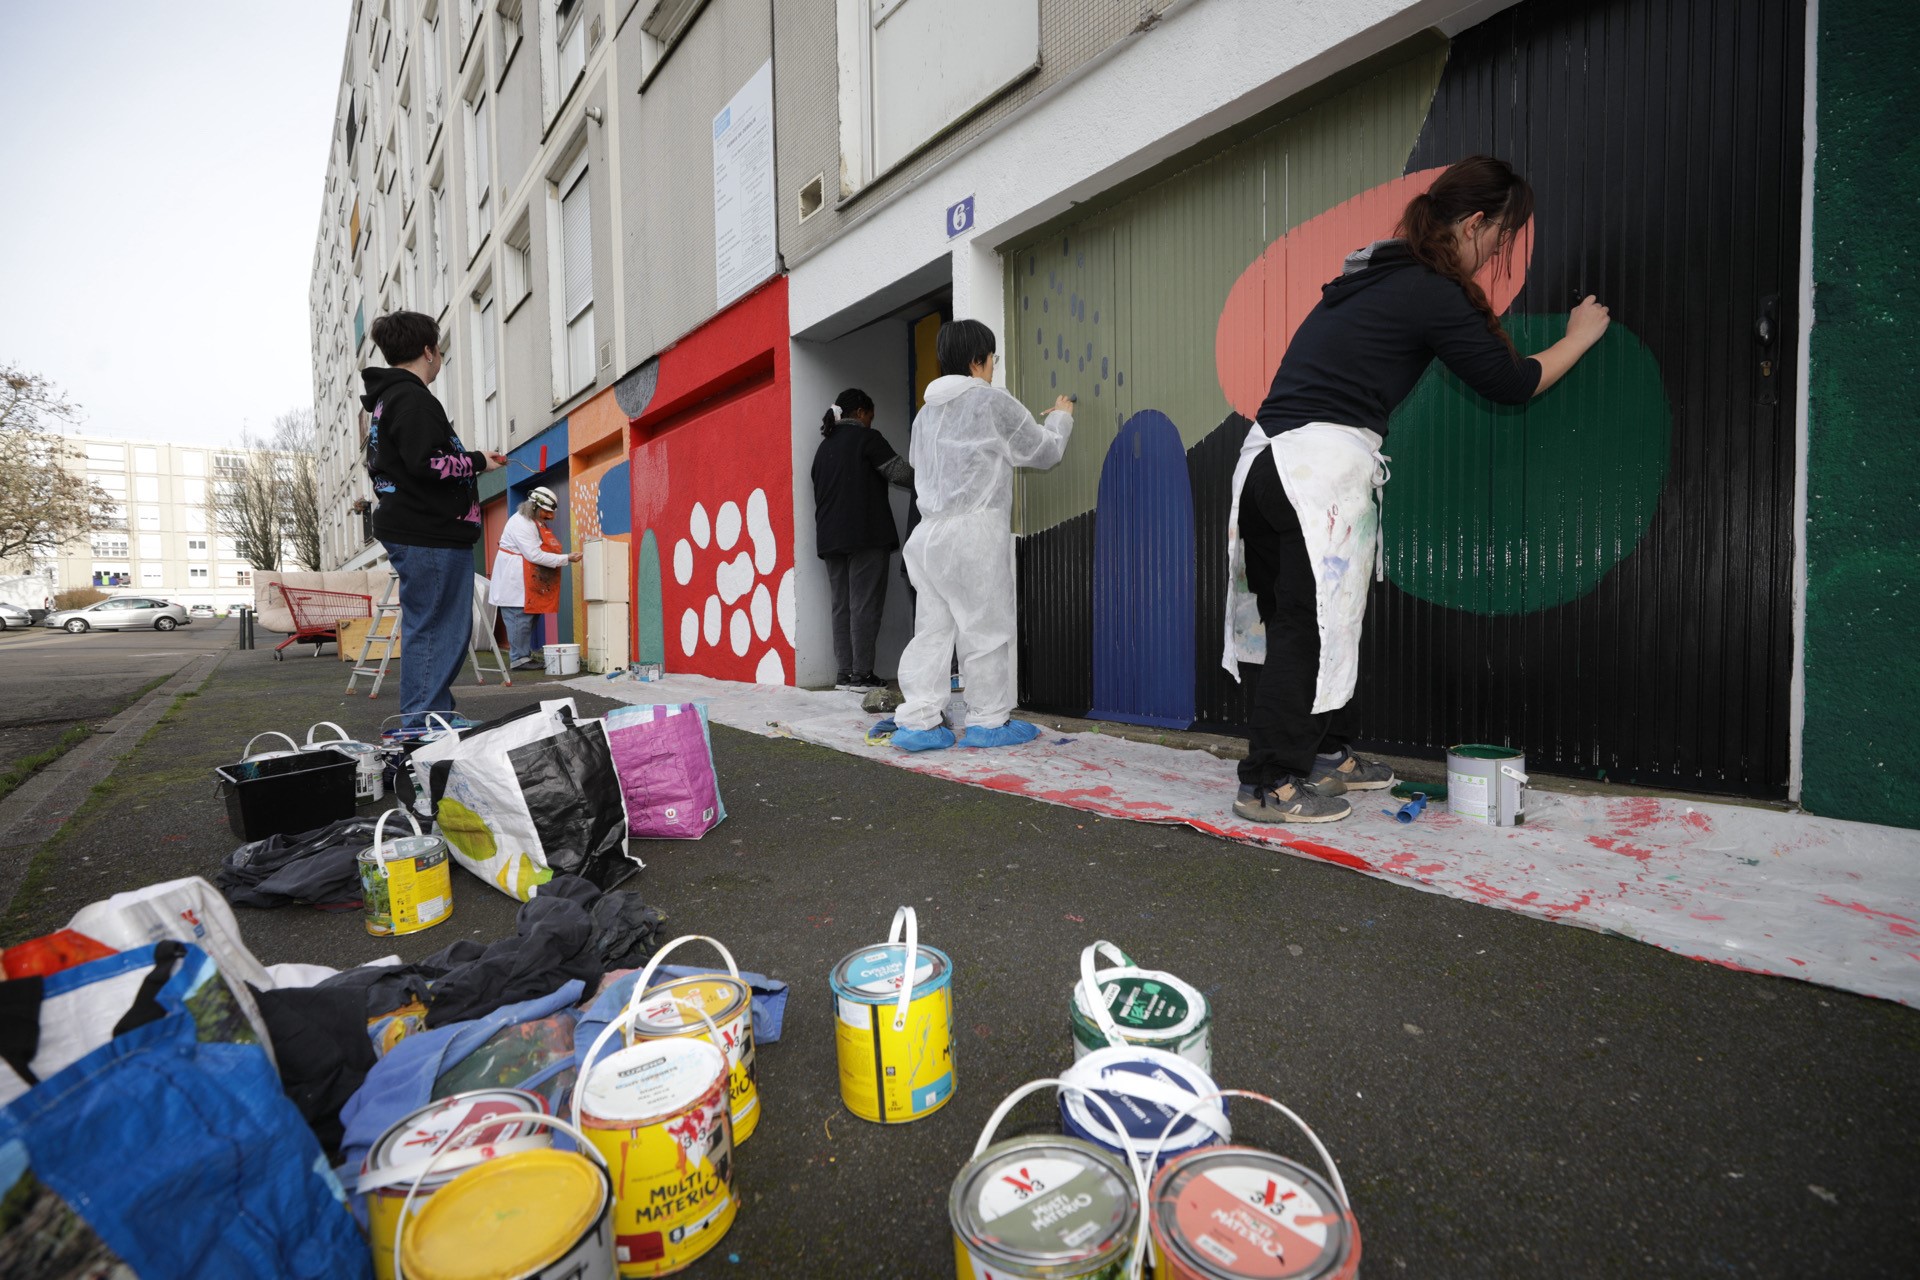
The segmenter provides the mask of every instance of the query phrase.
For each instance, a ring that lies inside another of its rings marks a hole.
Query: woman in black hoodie
[[[425,314],[403,311],[375,318],[369,333],[391,368],[364,368],[362,404],[369,414],[364,462],[377,496],[373,525],[399,580],[402,631],[400,687],[403,731],[425,729],[427,712],[441,712],[458,727],[451,690],[470,643],[474,563],[472,549],[482,533],[476,475],[506,464],[506,455],[465,450],[440,403],[427,388],[443,367],[437,324]]]
[[[1609,323],[1608,310],[1590,296],[1572,310],[1565,338],[1531,357],[1518,356],[1475,275],[1508,247],[1532,216],[1533,194],[1527,182],[1501,160],[1475,155],[1451,166],[1407,206],[1395,237],[1356,251],[1294,334],[1240,453],[1229,525],[1229,593],[1223,665],[1237,677],[1239,662],[1263,662],[1234,812],[1256,822],[1331,822],[1349,815],[1343,791],[1387,788],[1395,781],[1390,766],[1352,754],[1344,712],[1353,694],[1368,578],[1378,569],[1379,521],[1373,494],[1385,483],[1387,421],[1436,357],[1472,389],[1496,403],[1520,404],[1550,388],[1601,338]]]

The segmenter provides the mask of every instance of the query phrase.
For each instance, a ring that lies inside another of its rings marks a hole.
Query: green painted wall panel
[[[1913,338],[1920,284],[1920,28],[1909,0],[1820,0],[1817,57],[1817,142],[1813,237],[1817,320],[1811,332],[1803,804],[1814,813],[1920,828],[1920,770],[1915,761],[1920,725],[1920,471],[1909,462],[1920,428],[1914,388],[1920,387],[1920,343]]]
[[[1064,460],[1049,472],[1020,474],[1016,492],[1015,532],[1043,530],[1094,508],[1101,463],[1122,422],[1142,408],[1166,412],[1190,447],[1218,426],[1230,409],[1216,374],[1215,339],[1222,308],[1235,281],[1273,240],[1347,197],[1401,175],[1445,65],[1445,47],[1428,44],[1399,62],[1101,210],[1009,248],[1006,253],[1008,385],[1028,406],[1041,411],[1059,394],[1078,394],[1075,432]]]

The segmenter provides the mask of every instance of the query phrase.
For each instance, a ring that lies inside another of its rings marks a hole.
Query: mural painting
[[[1019,478],[1023,703],[1066,712],[1160,723],[1143,680],[1192,679],[1191,724],[1233,731],[1243,725],[1251,691],[1218,669],[1229,483],[1235,454],[1294,330],[1349,251],[1391,234],[1401,207],[1451,161],[1481,151],[1511,159],[1538,193],[1532,233],[1481,279],[1520,351],[1554,342],[1576,297],[1595,292],[1613,308],[1613,329],[1560,387],[1526,407],[1490,406],[1436,365],[1390,423],[1384,517],[1386,573],[1369,606],[1359,708],[1364,737],[1379,747],[1429,754],[1462,740],[1514,741],[1542,768],[1706,790],[1778,795],[1785,787],[1792,465],[1788,386],[1797,244],[1800,6],[1675,0],[1530,0],[1444,43],[1432,37],[1210,154],[1178,161],[1108,206],[1045,230],[1007,254],[1011,386],[1027,403],[1078,393],[1077,435],[1060,468]],[[1141,508],[1110,500],[1136,491],[1128,449],[1114,447],[1142,413],[1155,410],[1186,449],[1195,559],[1191,568],[1135,555],[1147,582],[1132,595],[1193,600],[1194,665],[1175,676],[1167,650],[1142,646],[1116,611],[1102,547],[1140,537]],[[1740,109],[1706,108],[1706,84],[1720,83]],[[1742,235],[1726,232],[1737,200]]]
[[[659,644],[668,670],[736,680],[791,684],[794,668],[793,482],[784,280],[776,279],[628,377],[614,390],[633,427],[628,483],[631,503],[630,531],[639,531],[642,549],[636,571],[636,641],[641,650]]]

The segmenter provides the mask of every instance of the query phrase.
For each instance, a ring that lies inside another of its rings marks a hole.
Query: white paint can
[[[543,646],[542,650],[545,673],[551,675],[577,675],[580,670],[580,646],[576,644],[551,644]]]
[[[1519,826],[1525,822],[1523,789],[1528,782],[1524,753],[1510,747],[1479,744],[1451,746],[1447,754],[1448,782],[1447,802],[1450,812],[1462,818],[1495,826]]]

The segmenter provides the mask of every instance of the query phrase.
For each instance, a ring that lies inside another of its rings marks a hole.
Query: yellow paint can
[[[680,1271],[716,1245],[729,1229],[739,1209],[733,1189],[732,1134],[728,1095],[728,1064],[715,1027],[711,1039],[674,1038],[643,1042],[598,1059],[598,1051],[621,1023],[610,1023],[584,1059],[588,1065],[575,1094],[575,1121],[605,1159],[613,1176],[615,1257],[622,1277],[654,1277]]]
[[[363,894],[364,925],[368,933],[377,936],[400,936],[418,932],[448,920],[452,913],[451,862],[447,844],[440,836],[423,834],[411,811],[398,807],[383,813],[376,824],[374,845],[356,857]],[[398,813],[412,826],[413,835],[388,841],[384,837],[384,823]]]
[[[952,963],[944,951],[919,945],[915,910],[902,906],[896,913],[887,943],[850,953],[830,973],[830,986],[836,1005],[836,1040],[841,1095],[846,1106],[859,1118],[882,1124],[904,1123],[932,1113],[950,1101],[955,1089],[952,1043]]]
[[[433,1197],[407,1225],[400,1256],[404,1280],[613,1280],[617,1274],[612,1243],[610,1182],[607,1171],[592,1159],[573,1152],[542,1150],[503,1156],[462,1173]]]
[[[756,1053],[751,1014],[751,989],[741,978],[731,953],[716,940],[699,934],[676,938],[659,949],[636,981],[629,1011],[627,1043],[686,1037],[709,1039],[708,1022],[716,1029],[729,1062],[729,1103],[735,1145],[743,1144],[756,1128],[762,1112],[756,1077]],[[697,941],[709,943],[724,960],[727,970],[655,982],[651,981],[662,959],[680,944]]]

